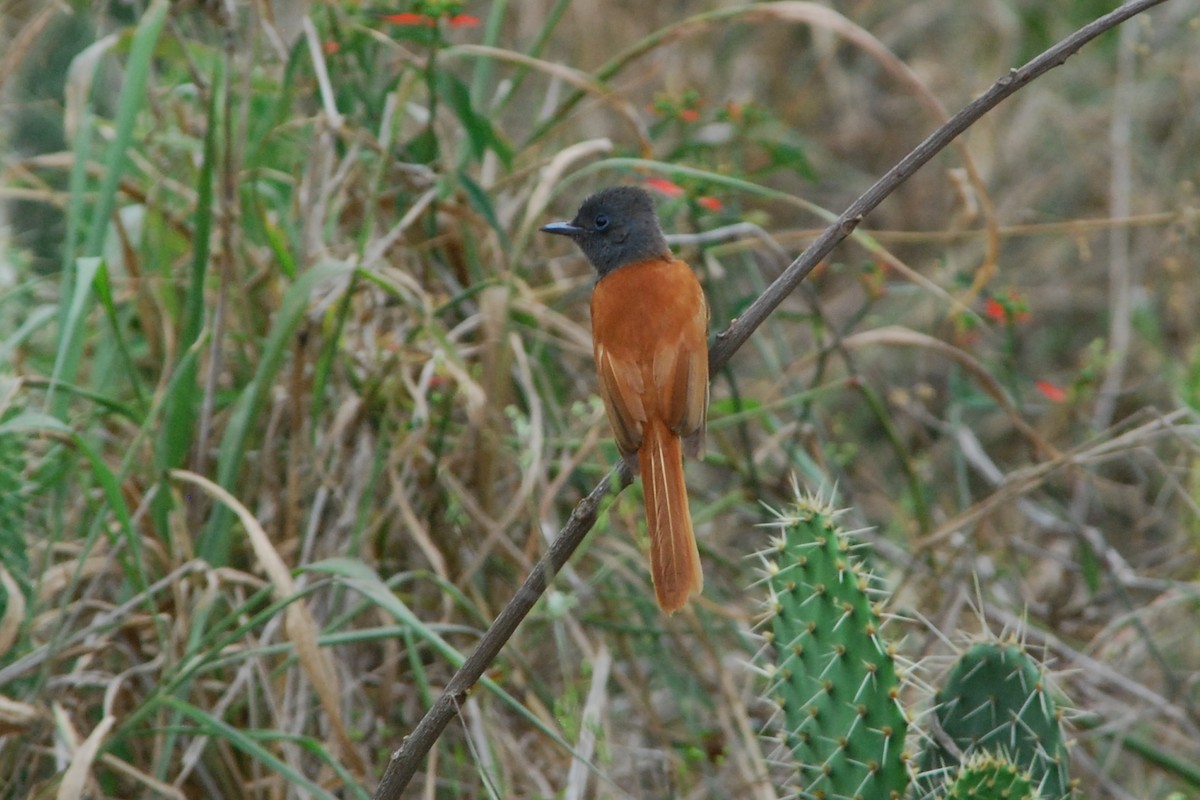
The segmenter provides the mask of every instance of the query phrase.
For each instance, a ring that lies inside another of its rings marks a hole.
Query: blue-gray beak
[[[567,222],[554,222],[541,227],[540,231],[553,234],[569,236],[573,236],[580,235],[586,232],[584,228],[572,224]]]

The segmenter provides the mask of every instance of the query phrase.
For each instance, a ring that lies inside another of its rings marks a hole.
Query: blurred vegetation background
[[[634,181],[657,191],[664,226],[705,283],[716,334],[752,300],[829,220],[944,119],[1006,73],[1113,4],[862,0],[825,3],[418,2],[385,7],[344,0],[0,2],[0,776],[0,797],[366,797],[398,744],[617,453],[594,392],[587,310],[592,275],[578,252],[535,231],[601,186]],[[985,632],[1015,635],[1050,668],[1072,719],[1072,774],[1086,798],[1163,798],[1200,792],[1199,320],[1200,6],[1173,0],[1100,39],[1002,105],[884,202],[713,380],[708,456],[687,470],[707,581],[703,599],[672,619],[658,614],[649,583],[638,486],[619,495],[440,741],[416,784],[425,797],[778,797],[788,772],[769,738],[776,713],[754,664],[765,595],[754,554],[769,545],[766,506],[785,507],[800,489],[830,497],[871,544],[867,559],[889,590],[890,633],[914,666],[907,692],[918,709],[951,655]]]

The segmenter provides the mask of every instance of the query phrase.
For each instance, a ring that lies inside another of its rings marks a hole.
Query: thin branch
[[[567,561],[595,523],[600,504],[606,495],[618,492],[631,483],[632,475],[622,461],[585,497],[579,502],[546,554],[536,565],[512,599],[496,618],[475,649],[451,679],[438,699],[392,757],[374,796],[375,800],[398,800],[416,771],[418,765],[432,747],[471,689],[511,637],[519,624],[546,590],[552,577]]]
[[[990,89],[943,124],[845,210],[728,328],[720,333],[710,351],[710,374],[716,374],[764,321],[834,247],[855,230],[865,217],[917,170],[1004,99],[1069,58],[1087,42],[1165,0],[1135,0],[1090,23],[1027,63],[996,81]],[[428,712],[391,758],[374,796],[375,800],[397,800],[468,693],[545,590],[551,577],[563,566],[595,523],[600,502],[607,494],[621,491],[632,479],[624,464],[616,466],[577,506],[551,546],[454,676]]]

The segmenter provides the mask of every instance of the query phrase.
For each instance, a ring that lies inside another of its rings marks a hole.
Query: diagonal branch
[[[931,134],[846,209],[743,313],[718,335],[710,351],[710,374],[716,374],[764,321],[834,247],[855,230],[866,216],[918,169],[1002,101],[1053,68],[1061,65],[1090,40],[1165,0],[1133,0],[1071,34],[1023,66],[1008,73]],[[466,696],[546,589],[550,579],[566,562],[595,523],[600,502],[608,493],[621,491],[632,479],[624,465],[618,465],[577,505],[559,535],[447,685],[446,689],[391,758],[373,800],[397,800]]]

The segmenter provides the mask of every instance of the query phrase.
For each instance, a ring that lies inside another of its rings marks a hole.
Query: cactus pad
[[[784,712],[784,740],[798,768],[800,798],[901,798],[910,778],[905,742],[909,721],[898,700],[900,683],[894,651],[880,636],[881,614],[870,596],[871,579],[852,552],[852,542],[835,523],[831,509],[810,499],[779,515],[780,536],[763,556],[767,566],[769,639],[773,642],[775,658],[771,693]]]
[[[936,696],[935,719],[942,735],[934,737],[923,758],[924,784],[931,775],[944,775],[960,764],[960,755],[970,764],[975,754],[1000,753],[1020,770],[1027,771],[1038,796],[1051,800],[1061,800],[1070,796],[1071,785],[1067,775],[1068,756],[1058,708],[1047,690],[1044,670],[1022,647],[1012,643],[984,642],[972,646],[956,663]]]

